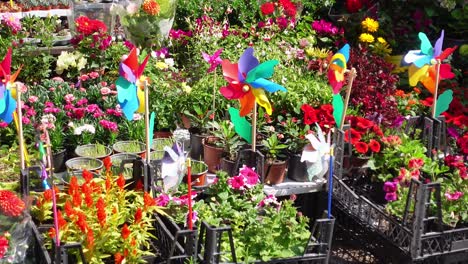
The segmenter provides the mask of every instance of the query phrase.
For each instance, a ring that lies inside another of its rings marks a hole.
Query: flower
[[[375,39],[373,38],[375,37],[370,34],[366,33],[362,33],[361,35],[360,33],[359,40],[360,42],[369,43],[373,43]]]
[[[271,194],[265,197],[265,198],[261,200],[257,206],[258,207],[262,208],[268,206],[272,206],[277,208],[281,205],[280,204],[275,196]]]
[[[25,204],[14,192],[7,190],[0,190],[0,212],[7,216],[13,217],[17,217],[21,215],[25,208]]]
[[[160,11],[160,7],[156,0],[144,0],[142,7],[142,10],[146,13],[150,15],[154,16],[158,15]]]
[[[388,181],[384,183],[383,190],[387,193],[392,192],[396,192],[398,187],[398,183],[393,181]]]
[[[373,139],[371,139],[368,145],[372,152],[376,153],[380,152],[380,149],[381,147],[379,142]]]
[[[424,160],[420,158],[415,158],[417,159],[413,159],[409,160],[408,165],[409,168],[412,169],[418,170],[418,169],[422,168],[422,167],[424,164]]]
[[[3,235],[4,236],[0,236],[0,259],[2,259],[7,251],[9,246],[9,242],[7,238]]]
[[[372,33],[377,31],[379,27],[379,23],[375,20],[371,18],[367,17],[366,19],[361,22],[362,27],[369,32],[373,32]]]
[[[87,36],[97,32],[104,32],[108,31],[106,26],[103,22],[99,20],[95,20],[91,19],[86,16],[80,16],[75,20],[76,28],[77,32],[81,33]]]
[[[232,189],[239,190],[244,190],[245,180],[245,178],[241,175],[236,176],[232,177],[227,180],[228,184]]]
[[[390,192],[385,194],[385,199],[388,201],[393,201],[397,200],[398,196],[397,198],[397,193],[395,192]]]
[[[14,15],[10,13],[4,13],[1,18],[1,23],[5,25],[12,30],[12,33],[15,34],[22,29],[22,26],[19,18],[18,18]]]
[[[170,197],[166,194],[162,194],[160,195],[156,198],[156,204],[157,206],[161,206],[166,207],[170,200]]]
[[[459,199],[463,196],[463,193],[459,191],[456,191],[452,193],[447,192],[444,194],[447,200],[451,201],[455,201]]]
[[[358,142],[354,144],[354,146],[357,152],[362,154],[366,154],[368,150],[368,145],[364,142]]]
[[[269,15],[273,13],[274,13],[275,9],[275,7],[274,3],[270,2],[267,2],[263,4],[260,7],[260,9],[263,15]]]
[[[128,238],[131,233],[130,229],[129,229],[127,224],[125,223],[122,228],[121,233],[121,235],[124,240]]]

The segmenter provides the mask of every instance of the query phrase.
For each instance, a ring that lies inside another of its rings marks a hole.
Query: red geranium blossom
[[[379,142],[373,139],[371,139],[368,145],[372,152],[376,153],[380,152],[380,149],[381,147]]]
[[[275,10],[275,6],[274,4],[270,2],[265,2],[267,3],[262,4],[260,8],[261,11],[264,16],[272,14]]]
[[[358,142],[354,144],[354,146],[357,152],[362,154],[366,154],[368,151],[368,145],[364,142]]]

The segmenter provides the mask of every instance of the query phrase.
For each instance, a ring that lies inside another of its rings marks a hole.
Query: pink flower
[[[392,192],[396,192],[396,191],[398,187],[398,183],[396,182],[392,182],[388,181],[384,183],[383,190],[387,193]]]
[[[258,183],[259,183],[259,175],[251,168],[244,165],[240,170],[238,175],[244,177],[246,185],[246,187],[250,188],[254,186]]]
[[[203,55],[204,60],[210,64],[210,67],[207,72],[209,73],[214,71],[217,67],[217,66],[221,64],[222,60],[220,57],[221,54],[223,50],[222,48],[220,49],[219,49],[212,55],[210,55],[204,52],[202,52],[202,57]]]
[[[238,190],[244,190],[245,180],[245,178],[241,175],[236,176],[232,177],[227,180],[228,185],[233,189]]]
[[[63,78],[56,76],[58,77],[53,77],[52,80],[56,82],[60,82],[58,83],[64,82]]]
[[[261,201],[259,203],[257,206],[257,207],[261,207],[270,206],[279,207],[280,205],[280,204],[277,200],[277,199],[274,195],[270,194]]]
[[[420,174],[420,170],[412,170],[410,174],[412,178],[417,179],[419,179]]]
[[[103,128],[108,130],[112,132],[117,132],[118,128],[118,125],[114,122],[106,120],[100,120],[99,123]]]
[[[402,168],[404,167],[400,168],[399,174],[397,178],[398,181],[401,182],[405,180],[407,176],[408,172],[406,169],[407,168]]]
[[[1,23],[5,25],[11,29],[13,33],[14,34],[15,34],[22,29],[21,23],[19,18],[10,13],[6,13],[2,15],[1,19]]]
[[[87,104],[88,102],[89,101],[85,98],[78,100],[77,104],[76,102],[77,106],[81,106]]]
[[[390,193],[386,193],[385,198],[388,201],[393,201],[397,200],[398,196],[397,198],[397,193],[395,192],[388,192]]]
[[[4,128],[8,127],[8,123],[4,122],[5,121],[0,121],[0,128]]]
[[[28,90],[27,86],[24,83],[20,82],[16,82],[17,87],[20,91],[23,94],[27,92]]]
[[[101,95],[106,96],[104,95],[109,95],[111,93],[111,89],[107,87],[103,87],[102,89],[101,87],[100,93],[101,91]]]
[[[95,79],[99,77],[99,73],[94,71],[90,73],[89,72],[89,76],[91,79]]]
[[[85,74],[84,74],[80,76],[79,79],[81,81],[87,81],[89,78],[89,76]]]
[[[31,123],[30,119],[28,117],[24,116],[23,115],[22,122],[22,123],[26,125]]]
[[[445,195],[446,199],[450,201],[455,201],[459,199],[459,198],[463,196],[463,193],[459,191],[454,191],[456,192],[450,193],[446,192]]]
[[[31,108],[27,110],[26,114],[29,116],[35,116],[36,114],[36,110],[35,112],[34,108]]]
[[[37,96],[30,96],[28,99],[29,102],[31,103],[35,103],[39,100]]]
[[[67,94],[64,96],[64,100],[68,103],[69,103],[75,100],[75,98],[73,94]]]
[[[168,202],[169,204],[170,198],[167,194],[162,194],[160,195],[155,199],[156,203],[157,206],[161,206],[163,207],[167,206]]]
[[[422,168],[423,164],[424,166],[424,161],[420,158],[417,158],[413,159],[409,160],[409,161],[408,165],[410,169],[414,169],[418,170],[418,169]]]

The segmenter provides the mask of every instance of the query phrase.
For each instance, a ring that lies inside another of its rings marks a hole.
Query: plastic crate
[[[154,221],[155,228],[154,232],[156,239],[153,243],[155,244],[157,251],[157,257],[154,263],[185,263],[189,260],[195,258],[197,253],[197,234],[196,230],[182,230],[176,223],[166,216],[155,215],[155,223]]]
[[[326,264],[329,260],[335,220],[334,218],[330,219],[317,219],[314,223],[310,237],[304,253],[300,256],[281,259],[274,259],[267,262],[257,261],[254,263],[321,263]],[[231,263],[238,263],[235,252],[235,247],[230,226],[220,227],[214,227],[209,225],[204,221],[201,226],[199,238],[199,245],[198,262],[207,264],[218,263],[227,263],[225,262],[221,262],[221,255],[230,254],[232,259],[235,261]],[[230,245],[230,252],[221,252],[221,243],[224,238],[223,233],[227,232]]]

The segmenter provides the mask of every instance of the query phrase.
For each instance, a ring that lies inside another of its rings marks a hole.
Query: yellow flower
[[[377,31],[379,27],[379,23],[375,20],[371,18],[367,17],[361,24],[363,28],[369,32],[375,32]]]
[[[362,33],[359,37],[359,41],[362,42],[369,43],[373,43],[375,39],[374,38],[371,34],[366,33]]]
[[[189,85],[188,86],[186,82],[182,82],[182,88],[185,93],[189,94],[192,90],[192,89]]]
[[[168,67],[169,66],[165,63],[160,61],[156,63],[156,67],[161,70],[167,69]]]
[[[380,37],[379,38],[378,36],[377,41],[382,44],[387,44],[387,42],[384,38]]]

